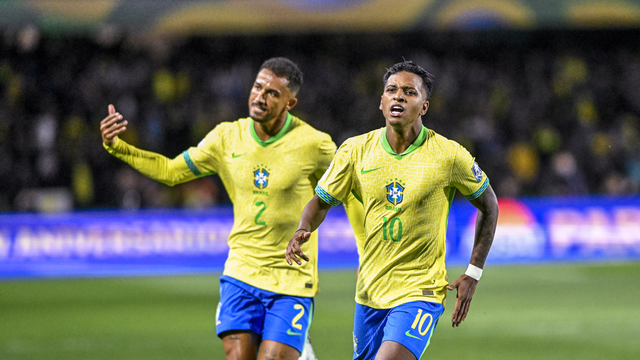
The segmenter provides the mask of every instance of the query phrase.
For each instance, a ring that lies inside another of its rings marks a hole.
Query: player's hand
[[[451,320],[452,320],[452,327],[458,327],[461,322],[465,320],[470,307],[470,303],[474,294],[478,281],[464,274],[463,274],[452,284],[446,287],[450,291],[457,289],[456,301]]]
[[[100,124],[100,129],[102,136],[103,143],[108,146],[112,146],[115,142],[118,135],[126,131],[126,125],[128,125],[128,120],[123,120],[123,116],[115,111],[115,107],[110,104],[108,107],[108,116],[103,119]]]
[[[303,253],[301,249],[301,245],[307,242],[311,236],[311,232],[301,230],[296,233],[293,238],[289,241],[285,255],[287,263],[292,266],[292,260],[296,262],[300,266],[302,263],[299,258],[300,258],[308,262],[309,258]]]

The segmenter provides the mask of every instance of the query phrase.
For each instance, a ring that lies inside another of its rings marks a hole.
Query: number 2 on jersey
[[[255,217],[254,221],[256,225],[266,226],[266,222],[264,221],[259,221],[260,216],[262,215],[266,208],[266,204],[264,202],[260,201],[255,203],[256,207],[257,206],[262,208],[260,209]]]
[[[391,219],[390,221],[385,217],[383,217],[383,239],[386,240],[390,239],[397,242],[401,240],[402,234],[402,223],[401,219],[396,217]],[[398,233],[394,234],[396,226],[397,226],[397,232]]]

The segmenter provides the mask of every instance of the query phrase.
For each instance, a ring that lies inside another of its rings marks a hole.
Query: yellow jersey
[[[480,196],[489,184],[488,179],[467,150],[459,144],[423,127],[418,137],[403,154],[395,154],[388,142],[385,128],[380,129],[346,140],[339,149],[332,163],[316,187],[316,194],[329,204],[335,206],[351,192],[362,201],[364,209],[366,239],[362,245],[360,271],[357,282],[356,303],[375,308],[387,309],[412,301],[427,301],[444,303],[448,281],[445,266],[446,229],[449,211],[456,189],[471,200]]]
[[[106,147],[109,152],[128,163],[144,174],[168,185],[172,185],[214,173],[219,175],[233,204],[234,222],[228,241],[230,250],[224,269],[224,274],[261,289],[287,295],[309,297],[314,296],[318,289],[317,255],[318,251],[317,231],[313,233],[310,241],[303,245],[303,251],[312,259],[301,266],[289,266],[283,257],[289,240],[295,232],[303,209],[312,196],[314,187],[329,165],[336,151],[336,146],[328,134],[319,131],[288,113],[285,124],[275,136],[266,141],[260,140],[255,132],[253,119],[249,118],[219,124],[195,147],[191,147],[172,161],[157,154],[137,149],[121,140],[117,141],[113,147]]]

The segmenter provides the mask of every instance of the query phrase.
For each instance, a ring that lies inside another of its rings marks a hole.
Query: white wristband
[[[479,281],[482,275],[483,271],[483,269],[471,264],[469,264],[465,274],[466,275],[478,281]]]

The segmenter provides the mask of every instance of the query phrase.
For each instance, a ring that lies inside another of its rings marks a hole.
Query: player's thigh
[[[376,309],[356,303],[354,318],[353,335],[353,360],[368,360],[373,359],[382,342],[384,334],[384,328],[390,309]]]
[[[226,331],[218,335],[221,337],[226,360],[255,360],[260,344],[260,337],[252,331]]]
[[[384,341],[381,345],[377,353],[376,352],[375,360],[417,360],[416,355],[403,345],[399,343],[392,341]]]
[[[301,352],[289,345],[279,342],[271,340],[263,340],[260,346],[260,350],[258,355],[257,360],[266,360],[270,359],[287,360],[297,360],[300,356]]]
[[[286,345],[294,349],[298,352],[298,356],[302,352],[308,332],[312,322],[314,307],[314,298],[298,297],[282,295],[276,295],[267,307],[264,324],[264,330],[262,335],[263,343],[267,340],[272,341]]]
[[[221,279],[220,284],[220,300],[216,312],[216,334],[221,337],[222,334],[231,331],[249,331],[255,333],[259,338],[262,334],[266,310],[261,300],[244,289],[230,282]]]
[[[385,351],[375,358],[378,360],[385,359],[395,359],[390,350],[397,349],[401,349],[392,344],[385,344],[385,342],[394,342],[399,344],[410,351],[414,355],[416,359],[420,358],[430,343],[431,338],[438,321],[444,310],[443,304],[421,301],[415,301],[398,306],[392,309],[388,314],[386,323],[384,327],[384,334],[381,347],[385,345]],[[398,355],[405,352],[398,350]],[[404,359],[406,357],[398,357]]]

